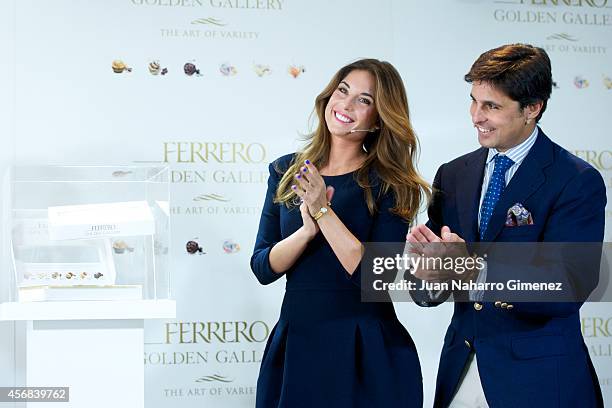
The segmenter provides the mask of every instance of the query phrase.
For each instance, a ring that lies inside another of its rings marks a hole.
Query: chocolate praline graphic
[[[237,253],[240,249],[240,248],[239,244],[234,242],[231,240],[225,240],[223,244],[223,248],[224,252],[229,254],[233,253]]]
[[[199,75],[200,73],[200,71],[196,68],[195,64],[191,63],[186,63],[184,66],[184,71],[186,75],[191,76],[195,74]]]
[[[113,60],[112,64],[112,68],[113,72],[118,73],[122,73],[125,71],[130,72],[133,70],[125,64],[122,60]]]
[[[232,76],[237,74],[237,70],[235,67],[228,63],[222,63],[219,69],[222,75],[227,76]]]
[[[203,253],[203,249],[200,246],[196,241],[190,240],[192,241],[188,241],[186,245],[186,251],[190,254],[194,254],[200,252],[198,253]]]
[[[113,250],[116,254],[121,254],[125,253],[126,249],[129,253],[134,252],[134,248],[130,247],[125,241],[121,240],[118,240],[113,242],[112,246]]]
[[[257,76],[262,77],[266,75],[268,75],[272,72],[269,66],[262,64],[254,64],[253,69]]]
[[[305,69],[303,66],[299,66],[291,65],[288,69],[288,73],[294,78],[296,78],[301,74],[307,71]]]
[[[160,73],[161,69],[160,65],[158,61],[153,61],[149,63],[148,68],[149,72],[153,75],[157,75]]]

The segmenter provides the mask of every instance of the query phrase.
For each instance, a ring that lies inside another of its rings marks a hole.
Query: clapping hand
[[[327,187],[317,168],[307,159],[304,164],[300,169],[299,173],[295,173],[294,177],[296,184],[292,185],[292,189],[302,200],[307,206],[309,214],[313,217],[322,207],[326,207],[331,200],[333,193],[333,187]]]
[[[319,173],[316,167],[307,160],[304,165],[300,170],[300,172],[294,175],[296,183],[291,188],[301,199],[300,211],[303,222],[303,227],[309,238],[313,238],[319,231],[319,227],[312,217],[323,207],[328,205],[331,200],[335,189],[331,186],[326,186],[322,177]]]
[[[434,233],[426,225],[418,225],[411,230],[405,238],[409,244],[409,252],[414,255],[432,259],[440,259],[465,257],[466,258],[470,256],[464,240],[456,234],[451,232],[450,227],[444,226],[441,230],[441,238]],[[477,270],[471,270],[467,273],[458,274],[454,270],[426,268],[426,263],[421,262],[412,272],[415,277],[422,280],[437,282],[442,282],[457,279],[472,279]]]

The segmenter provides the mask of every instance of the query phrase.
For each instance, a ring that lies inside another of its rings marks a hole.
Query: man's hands
[[[432,232],[427,226],[421,224],[411,229],[406,238],[409,245],[409,251],[413,256],[422,258],[421,262],[412,262],[417,265],[411,272],[416,278],[427,281],[436,282],[444,282],[452,280],[472,280],[477,276],[479,269],[475,268],[468,269],[460,273],[452,269],[441,268],[440,266],[445,264],[445,259],[469,258],[470,256],[464,241],[461,237],[451,231],[449,227],[445,226],[441,229],[441,238]]]

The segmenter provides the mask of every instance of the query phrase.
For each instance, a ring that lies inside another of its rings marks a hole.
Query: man
[[[604,182],[597,171],[550,140],[536,124],[544,113],[553,85],[549,58],[543,49],[524,44],[511,44],[487,51],[478,58],[464,79],[471,84],[471,117],[482,147],[441,166],[437,172],[433,185],[435,194],[429,209],[429,222],[412,229],[406,239],[413,244],[422,245],[440,242],[466,243],[525,242],[599,242],[603,241],[606,197]],[[439,366],[434,407],[603,407],[600,388],[580,330],[579,308],[584,297],[573,303],[513,302],[485,297],[477,291],[462,292],[468,302],[455,302],[453,316],[445,337]],[[587,296],[597,284],[598,262],[597,266],[575,277],[564,277],[566,285],[582,290]],[[502,277],[494,265],[485,266],[459,278],[476,282],[500,281]],[[439,282],[450,278],[435,271],[419,270],[414,272],[419,279]],[[537,269],[526,268],[520,272],[538,273]],[[564,271],[561,266],[546,273]]]

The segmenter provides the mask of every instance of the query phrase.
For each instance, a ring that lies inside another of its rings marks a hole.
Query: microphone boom
[[[349,131],[349,135],[350,133],[361,132],[366,132],[368,133],[373,132],[379,128],[375,127],[374,128],[366,129],[353,129]]]

